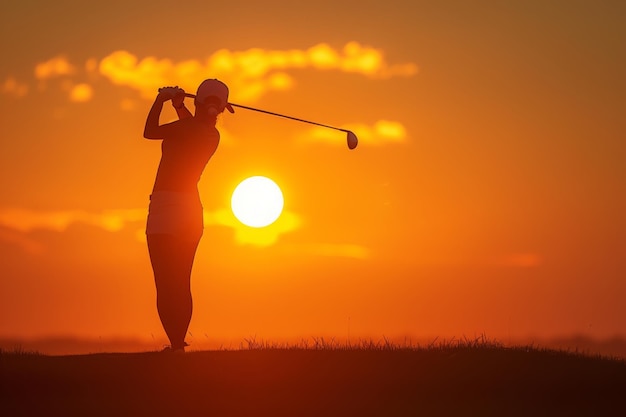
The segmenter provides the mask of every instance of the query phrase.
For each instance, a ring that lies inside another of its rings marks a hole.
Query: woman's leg
[[[157,293],[157,308],[164,329],[170,341],[172,349],[183,349],[185,345],[184,341],[192,315],[192,299],[190,283],[193,262],[199,239],[184,239],[173,235],[163,234],[147,234],[148,247],[154,275]]]

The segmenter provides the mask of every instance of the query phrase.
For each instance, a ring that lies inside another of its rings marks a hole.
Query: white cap
[[[234,110],[228,102],[229,89],[224,83],[216,79],[207,79],[200,84],[197,91],[195,100],[199,103],[204,103],[209,97],[213,97],[219,99],[219,112],[222,112],[226,108],[230,113],[234,113]]]

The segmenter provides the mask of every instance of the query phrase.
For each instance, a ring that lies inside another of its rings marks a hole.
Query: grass
[[[507,347],[485,338],[437,341],[425,346],[392,343],[385,339],[344,344],[321,338],[290,345],[267,342],[252,337],[244,340],[239,349],[196,352],[179,355],[167,355],[155,352],[124,354],[100,354],[69,356],[47,356],[20,350],[0,353],[0,415],[91,416],[359,416],[475,416],[538,416],[621,415],[626,409],[626,362],[613,358],[542,349],[531,346]]]
[[[426,346],[412,343],[410,340],[405,340],[404,343],[393,342],[385,337],[379,340],[375,341],[371,339],[361,339],[355,342],[340,342],[333,338],[328,339],[323,337],[314,337],[309,340],[304,338],[300,343],[295,344],[291,343],[279,343],[262,340],[257,340],[256,336],[244,339],[240,345],[239,350],[283,349],[290,350],[368,350],[372,351],[391,350],[395,351],[406,350],[412,351],[456,348],[470,348],[474,347],[489,348],[502,348],[505,346],[499,342],[488,339],[486,336],[482,335],[474,338],[465,337],[461,339],[439,340],[435,339]]]
[[[17,346],[9,350],[7,350],[0,348],[0,359],[4,356],[28,356],[41,355],[40,352],[33,350],[27,350],[25,349],[21,346]]]

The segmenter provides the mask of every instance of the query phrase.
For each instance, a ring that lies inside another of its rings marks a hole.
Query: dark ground
[[[453,347],[425,349],[256,349],[250,350],[194,352],[178,355],[157,353],[99,354],[76,356],[49,356],[5,352],[0,354],[0,416],[365,416],[626,416],[626,361],[529,348]]]

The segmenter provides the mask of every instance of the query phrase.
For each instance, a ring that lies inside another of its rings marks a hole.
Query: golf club
[[[294,117],[280,114],[273,112],[236,104],[232,103],[228,103],[232,106],[245,109],[259,112],[280,117],[289,119],[301,122],[319,126],[341,131],[347,133],[347,142],[348,148],[352,150],[356,148],[358,144],[358,138],[352,131],[323,124],[315,122],[309,121]],[[185,93],[185,97],[195,98],[195,94]]]

